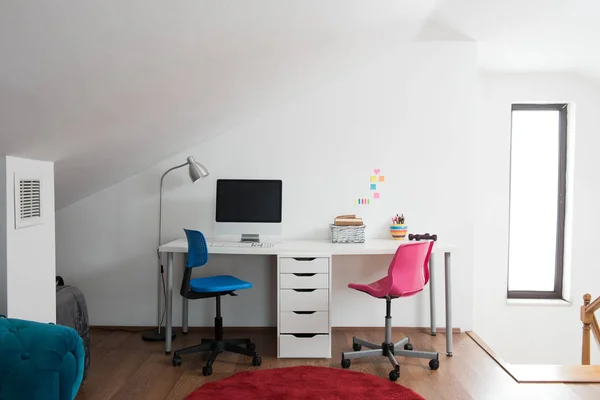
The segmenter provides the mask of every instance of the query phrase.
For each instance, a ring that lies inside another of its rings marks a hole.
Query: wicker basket
[[[330,223],[331,239],[332,243],[365,243],[365,231],[366,225],[358,226],[337,226]]]

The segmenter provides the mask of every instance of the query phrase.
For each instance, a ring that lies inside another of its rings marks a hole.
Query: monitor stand
[[[260,243],[260,235],[258,234],[242,234],[241,237],[241,242],[245,242]]]

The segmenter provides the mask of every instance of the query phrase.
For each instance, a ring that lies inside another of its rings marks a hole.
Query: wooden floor
[[[165,355],[163,343],[150,343],[142,341],[140,333],[121,331],[92,330],[92,336],[90,373],[80,389],[77,400],[115,399],[119,400],[138,399],[150,400],[181,399],[205,382],[222,379],[240,371],[255,370],[248,357],[222,353],[213,367],[214,373],[209,377],[203,377],[200,371],[206,356],[200,355],[185,356],[182,367],[172,367],[170,356]],[[427,399],[446,399],[450,400],[469,399],[511,399],[600,399],[600,385],[582,384],[518,384],[466,334],[454,334],[454,358],[445,356],[445,335],[441,334],[435,337],[413,331],[408,333],[416,349],[440,351],[440,370],[430,371],[426,360],[414,359],[399,359],[401,366],[401,375],[398,383],[413,389]],[[274,331],[253,331],[252,338],[264,359],[260,369],[286,367],[303,364],[340,368],[340,351],[349,351],[353,333],[362,338],[376,343],[382,341],[383,329],[356,329],[333,332],[333,358],[325,360],[292,360],[276,358],[276,340]],[[387,378],[391,367],[386,358],[354,360],[351,369]],[[174,342],[175,349],[198,343],[201,336],[207,336],[207,332],[193,332],[185,336],[179,335]],[[404,335],[400,330],[394,333],[394,340],[400,340]],[[241,332],[228,331],[230,337],[239,337]]]
[[[546,365],[524,364],[514,364],[508,363],[492,349],[474,332],[467,332],[468,335],[507,373],[516,381],[520,383],[589,383],[600,384],[600,365]]]

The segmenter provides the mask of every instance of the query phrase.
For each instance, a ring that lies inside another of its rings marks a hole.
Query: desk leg
[[[431,336],[436,336],[436,321],[435,298],[435,275],[434,260],[434,256],[435,255],[431,254],[429,262],[429,267],[430,277],[429,281],[430,297],[430,312],[431,332]]]
[[[188,333],[189,323],[189,299],[185,297],[181,297],[182,299],[182,331],[183,335]],[[186,252],[184,259],[184,265],[187,265],[187,254]]]
[[[172,336],[172,303],[173,281],[173,253],[168,251],[167,256],[166,283],[166,292],[165,306],[166,310],[165,345],[165,351],[167,355],[171,352]]]
[[[163,303],[162,296],[163,298],[162,275],[161,271],[162,265],[162,259],[159,259],[158,262],[157,280],[158,284],[157,293],[157,331],[160,336],[162,328],[162,311]]]
[[[446,338],[447,356],[452,356],[452,311],[451,280],[451,253],[446,251],[445,256],[445,295],[446,317]]]

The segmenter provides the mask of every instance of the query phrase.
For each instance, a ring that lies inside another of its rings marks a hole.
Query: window
[[[529,299],[562,299],[566,174],[567,104],[513,104],[512,110],[510,165],[509,259],[508,264],[508,298]]]

